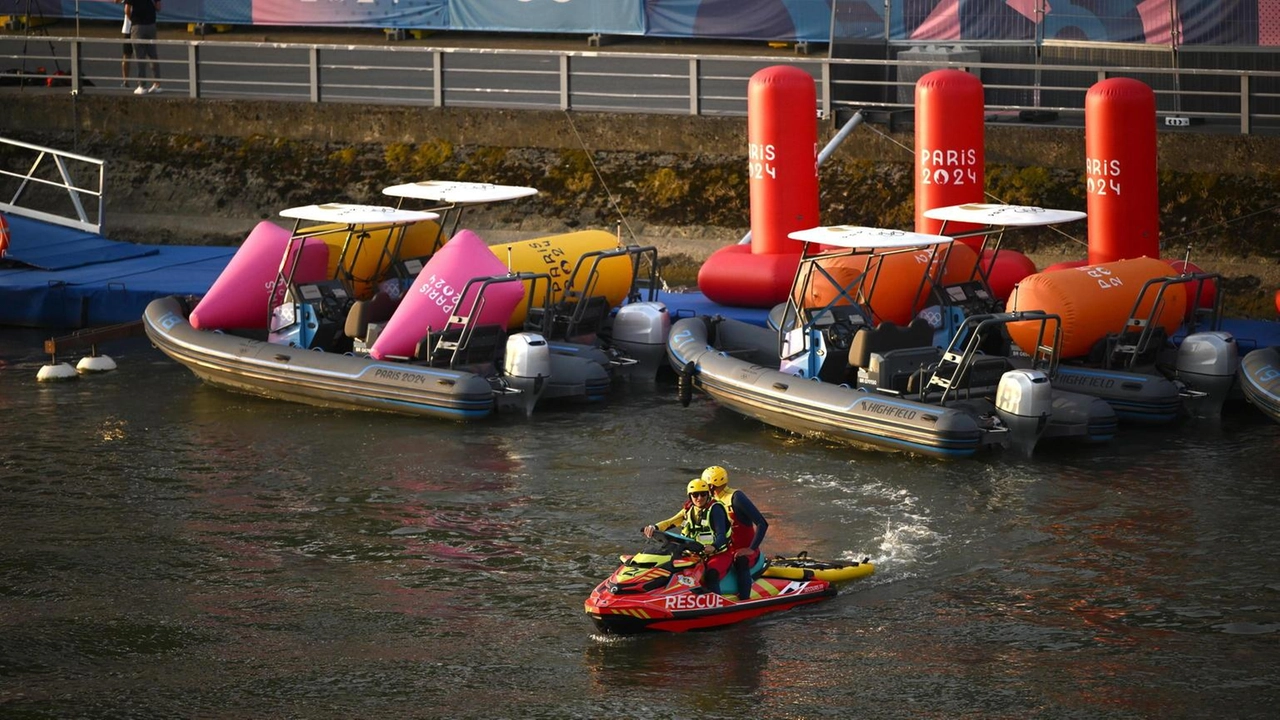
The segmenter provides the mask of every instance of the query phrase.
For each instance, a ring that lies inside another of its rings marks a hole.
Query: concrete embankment
[[[497,232],[537,232],[625,221],[624,230],[649,239],[666,239],[662,252],[685,252],[696,258],[740,237],[749,223],[745,119],[347,105],[257,101],[195,100],[167,95],[138,97],[95,89],[72,98],[64,89],[6,89],[0,133],[24,141],[41,142],[108,160],[107,210],[113,237],[166,242],[234,242],[259,220],[271,218],[283,207],[324,201],[385,202],[380,187],[416,179],[447,178],[530,184],[544,191],[538,199],[512,209],[496,209],[484,220]],[[1194,258],[1233,265],[1228,273],[1258,277],[1261,288],[1274,287],[1280,242],[1274,229],[1280,214],[1280,138],[1185,132],[1159,133],[1162,254],[1176,258],[1191,244]],[[913,216],[913,135],[910,128],[891,133],[881,124],[858,128],[822,170],[823,222],[910,227]],[[987,191],[993,201],[1087,209],[1083,190],[1084,130],[1075,128],[999,123],[986,125]],[[1084,226],[1069,229],[1072,238],[1047,235],[1023,240],[1026,250],[1045,260],[1083,255]],[[826,122],[819,138],[829,138],[837,129]]]

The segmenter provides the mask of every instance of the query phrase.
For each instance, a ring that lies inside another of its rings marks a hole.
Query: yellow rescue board
[[[839,566],[823,563],[829,567],[816,568],[808,567],[791,567],[781,564],[768,564],[761,575],[769,577],[797,580],[819,579],[836,583],[845,582],[869,576],[874,573],[874,566],[870,563],[865,562]],[[773,563],[785,562],[791,558],[781,558],[769,561]]]

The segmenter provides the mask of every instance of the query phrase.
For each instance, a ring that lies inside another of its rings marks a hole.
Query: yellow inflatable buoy
[[[616,249],[620,246],[617,236],[602,230],[586,230],[494,246],[489,247],[513,272],[544,273],[551,277],[551,302],[555,303],[563,299],[566,287],[572,279],[573,291],[606,297],[611,308],[620,305],[630,290],[633,273],[633,261],[630,255],[620,255],[601,259],[596,265],[596,277],[589,281],[588,277],[592,264],[591,257],[582,262],[579,269],[579,261],[584,255]],[[508,327],[514,329],[522,327],[527,315],[527,305],[522,303],[514,312]],[[526,298],[532,293],[538,294],[533,299],[534,305],[542,303],[544,290],[540,283],[535,289],[530,287],[533,283],[525,281]],[[571,278],[576,268],[580,276]]]
[[[317,237],[330,246],[328,278],[338,278],[341,261],[341,275],[351,277],[351,291],[357,299],[367,299],[373,295],[379,282],[388,277],[390,256],[387,245],[397,239],[388,227],[383,226],[366,232],[363,225],[355,226],[348,242],[348,226],[337,224],[315,226],[300,230],[300,234]],[[404,233],[398,251],[393,245],[390,249],[399,259],[427,258],[448,239],[439,224],[433,221],[422,221],[404,227]],[[344,245],[347,251],[343,257]]]

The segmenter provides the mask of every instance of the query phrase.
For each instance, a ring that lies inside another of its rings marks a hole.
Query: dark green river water
[[[947,463],[797,439],[717,409],[703,397],[682,409],[673,385],[632,383],[602,407],[567,409],[464,426],[369,413],[340,413],[245,397],[207,387],[140,340],[111,350],[120,370],[63,384],[37,384],[40,334],[0,330],[0,718],[959,718],[1271,717],[1280,696],[1280,427],[1251,412],[1172,429],[1124,432],[1111,446]],[[766,552],[874,560],[879,571],[828,601],[715,632],[619,638],[596,636],[581,603],[624,553],[640,547],[640,527],[675,510],[686,482],[708,464],[722,464],[771,520]]]

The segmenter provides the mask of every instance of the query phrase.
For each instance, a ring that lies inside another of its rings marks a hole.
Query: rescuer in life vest
[[[726,552],[730,544],[731,528],[727,510],[724,505],[712,499],[710,486],[700,478],[695,478],[687,484],[687,503],[675,517],[644,527],[644,534],[648,537],[674,526],[676,518],[682,518],[680,534],[700,542],[704,547],[704,554],[708,555],[702,585],[714,593],[720,594],[720,580],[733,563],[733,554]],[[749,598],[751,583],[749,572],[745,576],[739,575],[740,598]]]
[[[759,548],[767,533],[768,523],[762,514],[743,491],[728,487],[728,472],[722,466],[710,466],[703,471],[701,478],[711,489],[713,498],[726,508],[732,530],[728,550],[741,588],[745,577],[746,587],[751,585],[750,570],[759,559]]]
[[[762,514],[743,491],[728,487],[728,474],[726,469],[720,466],[710,466],[704,470],[700,478],[710,486],[713,499],[723,504],[728,514],[731,525],[731,549],[735,551],[742,550],[758,551],[767,532],[768,523]],[[645,537],[651,537],[654,531],[662,531],[684,524],[686,512],[692,505],[687,499],[682,508],[670,518],[645,528]]]

